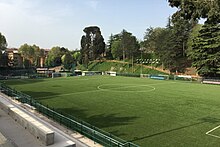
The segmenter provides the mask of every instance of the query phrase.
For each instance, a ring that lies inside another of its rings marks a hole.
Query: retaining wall
[[[26,129],[38,139],[44,144],[48,146],[54,144],[54,131],[53,131],[37,120],[32,117],[21,110],[17,108],[12,105],[6,105],[1,102],[0,103],[0,108],[7,112],[10,116],[22,126]]]

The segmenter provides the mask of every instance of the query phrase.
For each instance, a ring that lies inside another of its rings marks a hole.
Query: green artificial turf
[[[171,147],[182,146],[186,147],[207,146],[219,146],[220,142],[220,138],[214,137],[206,134],[206,132],[220,125],[220,86],[214,85],[208,85],[188,82],[152,80],[145,78],[117,77],[101,76],[93,76],[89,77],[75,77],[48,79],[36,79],[5,81],[9,86],[30,95],[44,104],[66,113],[70,114],[106,131],[111,133],[121,138],[135,143],[141,146],[149,146],[153,147],[162,146]],[[214,134],[220,137],[220,130],[215,130]]]

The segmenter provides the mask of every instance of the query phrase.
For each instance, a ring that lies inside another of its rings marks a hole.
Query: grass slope
[[[115,71],[121,73],[131,73],[140,74],[141,72],[141,65],[136,64],[135,63],[133,68],[132,69],[132,65],[127,63],[123,63],[118,61],[119,62],[114,61],[116,62],[110,61],[112,62],[108,61],[105,61],[101,62],[93,61],[94,62],[90,62],[88,68],[89,71]],[[148,68],[147,68],[143,66],[142,69],[142,73],[147,74],[167,74],[165,73],[154,69]],[[82,69],[83,69],[83,67],[79,67]]]
[[[191,147],[200,146],[219,146],[220,139],[206,135],[205,133],[220,124],[220,95],[219,91],[220,87],[215,85],[205,85],[186,82],[163,81],[137,78],[98,76],[91,77],[77,77],[52,79],[24,80],[6,81],[7,84],[34,97],[46,105],[53,107],[58,110],[69,114],[79,118],[115,135],[124,139],[138,144],[142,146],[149,146],[153,147],[162,146],[170,147],[183,146]],[[214,133],[220,136],[217,130]]]

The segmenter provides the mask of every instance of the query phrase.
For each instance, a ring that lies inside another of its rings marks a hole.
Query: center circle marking
[[[105,91],[121,92],[147,92],[154,91],[156,88],[152,86],[148,85],[143,85],[127,84],[105,84],[97,86],[97,89]],[[147,87],[145,90],[144,87]]]

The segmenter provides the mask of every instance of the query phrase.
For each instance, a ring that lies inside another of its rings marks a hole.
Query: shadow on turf
[[[141,137],[136,137],[132,140],[128,141],[131,142],[137,141],[141,140],[156,136],[171,132],[183,129],[194,126],[199,125],[205,123],[214,123],[212,124],[217,123],[219,123],[220,121],[220,119],[212,117],[205,117],[197,120],[199,120],[199,122],[197,123],[195,123],[188,125],[176,128],[161,132],[156,133],[154,134],[148,135]]]
[[[9,86],[17,85],[35,83],[43,82],[46,80],[42,79],[19,79],[15,80],[6,80],[2,82]]]
[[[68,114],[75,117],[75,118],[79,118],[92,125],[101,129],[103,129],[116,126],[121,126],[129,124],[133,122],[134,122],[134,120],[139,118],[140,117],[130,116],[118,116],[120,115],[115,113],[111,114],[107,114],[103,113],[98,115],[89,116],[88,111],[90,110],[86,109],[70,108],[58,108],[60,109],[56,109],[56,110],[65,114]],[[122,133],[121,133],[117,131],[111,131],[113,132],[108,132],[120,137],[120,136],[127,135]]]
[[[126,125],[131,123],[136,119],[139,117],[131,116],[118,116],[120,115],[115,113],[111,114],[106,114],[102,113],[104,114],[95,115],[88,118],[89,122],[93,124],[94,124],[100,128],[106,128],[116,126]]]
[[[52,96],[60,95],[58,94],[60,93],[48,92],[41,92],[27,91],[21,91],[24,93],[31,96],[37,100],[48,99],[54,98]]]

